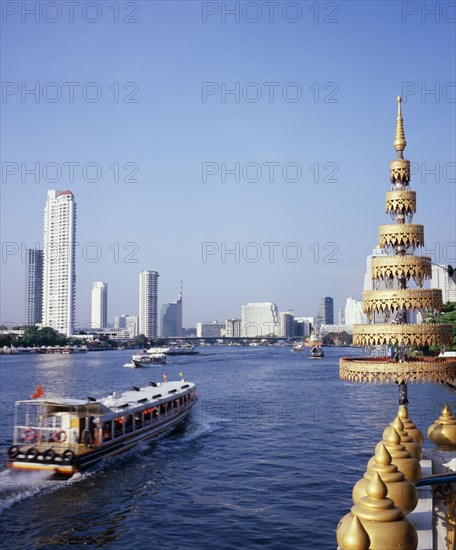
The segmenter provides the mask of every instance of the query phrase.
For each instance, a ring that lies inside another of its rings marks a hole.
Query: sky
[[[396,155],[393,146],[397,110],[396,95],[401,94],[407,146],[404,156],[412,162],[411,188],[417,190],[417,212],[413,222],[425,224],[425,252],[437,263],[456,264],[455,75],[455,4],[451,2],[350,1],[318,2],[83,1],[66,3],[41,1],[36,12],[35,2],[2,1],[1,75],[2,85],[1,120],[1,323],[21,323],[24,319],[25,249],[42,244],[43,212],[48,189],[72,190],[77,204],[77,321],[80,327],[90,322],[91,287],[96,280],[109,283],[108,322],[117,314],[138,314],[139,273],[146,269],[159,271],[159,304],[176,299],[183,280],[184,326],[191,327],[195,322],[239,318],[242,304],[258,301],[275,301],[280,311],[293,309],[296,316],[315,316],[322,296],[334,297],[336,314],[348,296],[361,299],[366,260],[378,240],[378,224],[390,223],[384,212],[385,192],[389,190],[389,163]]]

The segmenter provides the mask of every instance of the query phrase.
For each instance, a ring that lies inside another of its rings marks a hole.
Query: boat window
[[[151,409],[146,409],[143,414],[144,416],[144,424],[146,425],[150,423],[151,421]]]
[[[112,423],[111,421],[107,421],[103,423],[103,429],[102,434],[103,432],[103,441],[108,441],[112,439]]]
[[[123,433],[123,418],[121,417],[114,420],[114,437],[118,437],[122,435]]]
[[[166,410],[164,405],[161,405],[160,408],[160,413],[161,415],[165,414]]]
[[[152,416],[153,418],[157,418],[158,416],[158,411],[157,407],[154,407],[152,410]]]
[[[132,416],[131,414],[126,417],[125,426],[125,433],[129,433],[133,431],[133,414]]]
[[[142,414],[143,413],[139,412],[134,415],[135,427],[136,430],[142,428]]]

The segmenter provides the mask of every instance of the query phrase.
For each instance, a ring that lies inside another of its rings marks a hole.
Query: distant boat
[[[324,357],[324,353],[323,349],[319,346],[313,346],[310,352],[310,357],[313,358],[320,358]]]
[[[300,352],[304,351],[305,347],[305,345],[303,342],[299,342],[294,344],[291,351],[296,352]]]
[[[152,353],[154,354],[146,353],[139,353],[141,354],[136,354],[132,356],[132,362],[135,367],[145,367],[158,364],[159,365],[166,364],[166,355],[163,353]]]

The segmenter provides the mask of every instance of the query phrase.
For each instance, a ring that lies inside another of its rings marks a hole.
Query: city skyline
[[[193,326],[201,319],[235,318],[242,303],[269,300],[303,314],[316,314],[321,296],[329,295],[341,306],[348,295],[360,300],[365,260],[379,241],[375,225],[384,219],[383,194],[389,187],[388,162],[394,157],[392,119],[395,115],[394,98],[402,93],[413,186],[418,192],[418,223],[429,223],[424,253],[440,264],[455,264],[455,235],[454,26],[442,13],[439,20],[430,14],[404,14],[402,3],[348,2],[336,3],[338,12],[330,23],[323,3],[319,16],[307,6],[298,22],[290,23],[278,9],[273,23],[264,17],[257,23],[208,15],[203,21],[201,4],[189,2],[141,2],[136,24],[115,23],[106,17],[99,22],[22,22],[19,15],[11,16],[3,29],[3,78],[6,83],[2,105],[2,148],[1,221],[2,241],[1,322],[15,324],[22,323],[25,249],[40,247],[42,218],[39,209],[49,188],[70,189],[77,198],[79,219],[76,252],[77,322],[83,326],[91,322],[90,288],[94,280],[109,282],[111,313],[137,312],[136,274],[151,266],[161,274],[160,297],[164,303],[172,299],[181,278],[187,285],[183,326]],[[397,36],[405,37],[401,46],[407,50],[407,65],[390,61],[398,57]],[[361,186],[366,203],[354,200]]]

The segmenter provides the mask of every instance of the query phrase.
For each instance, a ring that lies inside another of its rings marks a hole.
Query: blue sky
[[[241,305],[251,301],[275,301],[280,310],[294,309],[296,315],[315,315],[321,296],[334,296],[336,309],[344,305],[347,296],[361,298],[365,259],[377,242],[377,225],[389,222],[384,213],[384,194],[389,188],[389,161],[395,157],[393,146],[398,93],[404,93],[403,114],[407,142],[406,157],[413,162],[412,188],[418,190],[415,222],[424,224],[428,252],[439,262],[456,264],[455,240],[455,14],[448,2],[278,2],[269,22],[270,2],[224,2],[80,2],[74,5],[73,23],[64,5],[60,16],[54,2],[41,2],[39,15],[25,13],[35,2],[2,2],[2,130],[1,237],[2,243],[1,322],[23,322],[24,268],[20,250],[42,240],[43,210],[48,189],[72,189],[78,206],[77,319],[81,326],[90,321],[90,292],[93,281],[109,282],[109,320],[121,313],[137,314],[139,272],[147,268],[159,271],[159,303],[175,299],[184,282],[184,326],[192,326],[198,321],[239,317]],[[239,181],[230,173],[222,180],[222,163],[229,169],[239,166]],[[40,83],[40,96],[20,94]],[[239,22],[222,10],[239,7]],[[38,181],[24,171],[38,163]],[[74,183],[69,182],[68,163],[74,163]],[[221,93],[238,85],[239,95]],[[223,249],[239,250],[239,254],[223,255]],[[69,99],[69,81],[73,83],[74,100]],[[274,165],[273,182],[267,176]]]

